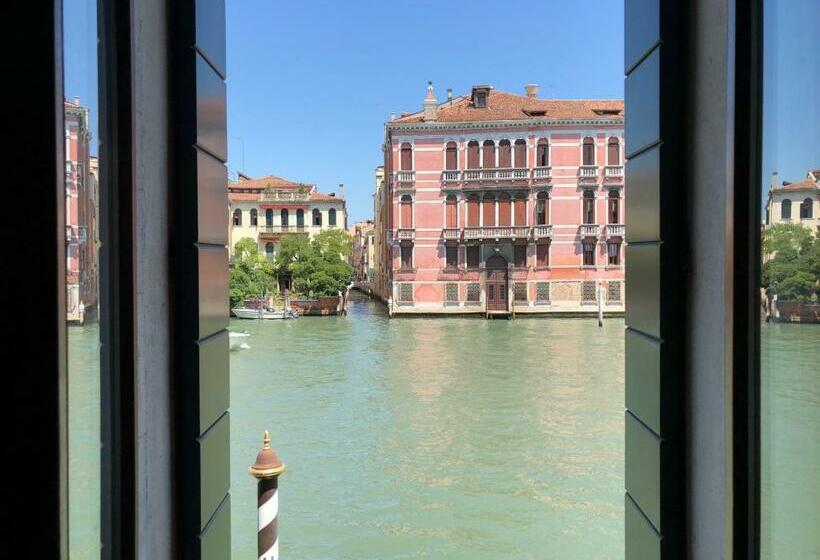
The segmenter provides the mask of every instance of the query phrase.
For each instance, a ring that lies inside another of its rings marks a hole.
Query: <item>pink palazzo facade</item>
[[[526,95],[517,95],[475,85],[470,94],[437,103],[430,84],[422,111],[390,120],[385,127],[386,224],[380,229],[389,265],[389,286],[384,295],[392,314],[575,314],[598,313],[599,302],[606,315],[624,313],[624,117],[622,100],[544,100],[537,98],[537,86],[526,86]]]

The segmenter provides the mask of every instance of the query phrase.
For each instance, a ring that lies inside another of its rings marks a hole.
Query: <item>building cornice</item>
[[[610,119],[593,119],[535,119],[513,120],[477,121],[443,122],[433,121],[424,122],[406,123],[387,122],[386,127],[389,132],[437,132],[451,130],[491,130],[514,127],[527,128],[535,128],[557,126],[588,126],[592,127],[607,126],[624,126],[624,118]]]

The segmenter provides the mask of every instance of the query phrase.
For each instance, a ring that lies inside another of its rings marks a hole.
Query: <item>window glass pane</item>
[[[97,45],[97,4],[95,0],[65,0],[63,19],[64,62],[65,172],[66,309],[68,350],[68,544],[70,558],[100,558],[101,537],[100,524],[101,505],[100,326],[99,322],[100,310],[99,286],[100,270],[99,250],[102,243],[100,232],[100,191],[106,186],[100,182],[99,139]]]
[[[761,217],[764,222],[762,257],[762,301],[764,321],[761,326],[761,559],[770,560],[785,558],[817,558],[820,553],[820,469],[820,324],[819,281],[820,267],[820,240],[818,236],[820,200],[820,79],[820,59],[817,54],[820,3],[807,0],[764,0],[764,45],[762,199]]]

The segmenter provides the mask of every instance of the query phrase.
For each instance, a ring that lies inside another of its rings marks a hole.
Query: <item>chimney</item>
[[[434,95],[432,81],[428,81],[427,93],[423,104],[424,108],[423,112],[425,121],[433,121],[437,120],[437,101]]]
[[[781,186],[779,182],[779,174],[777,171],[773,171],[775,172],[772,172],[770,188],[773,189],[779,188]]]
[[[452,102],[453,96],[453,92],[452,88],[447,88],[447,100],[448,102]]]
[[[338,191],[338,197],[344,199],[344,184],[339,184]]]
[[[539,89],[539,86],[536,84],[527,84],[525,87],[526,96],[529,98],[537,98]]]

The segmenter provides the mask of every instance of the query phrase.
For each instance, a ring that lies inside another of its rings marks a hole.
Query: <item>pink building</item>
[[[97,178],[97,158],[90,155],[89,110],[76,99],[64,102],[65,120],[65,154],[66,168],[65,172],[66,218],[66,312],[68,321],[81,323],[96,316],[98,296],[97,275],[97,261],[98,239],[96,219],[98,207]]]
[[[421,111],[391,120],[385,126],[385,163],[387,222],[380,230],[390,268],[386,298],[392,314],[419,313],[596,313],[599,298],[606,313],[624,312],[624,117],[622,100],[539,100],[537,85],[526,86],[526,96],[497,91],[490,86],[473,86],[471,94],[437,103],[430,85]]]

